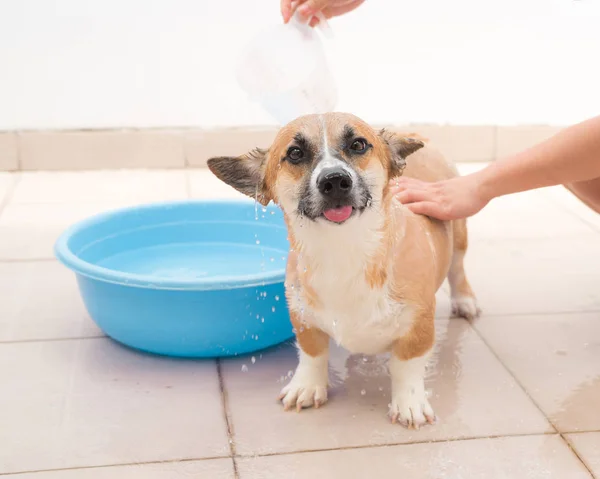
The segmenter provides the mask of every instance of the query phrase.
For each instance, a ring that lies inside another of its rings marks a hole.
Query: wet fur
[[[435,181],[456,176],[456,169],[417,135],[405,135],[375,131],[356,117],[344,113],[302,117],[283,128],[268,151],[235,159],[212,159],[208,165],[217,176],[246,194],[258,193],[263,204],[271,199],[282,207],[287,223],[291,247],[286,274],[286,294],[299,348],[300,363],[296,375],[281,393],[284,406],[298,408],[322,405],[327,399],[326,369],[329,337],[353,353],[373,354],[391,351],[392,399],[390,413],[392,420],[416,428],[435,419],[425,396],[423,382],[424,368],[434,344],[435,293],[445,278],[449,278],[454,306],[459,316],[474,317],[478,310],[462,264],[467,245],[465,221],[443,222],[412,214],[389,194],[389,180],[401,174],[428,181]],[[331,224],[324,220],[308,218],[300,213],[298,207],[307,195],[306,186],[320,162],[334,157],[348,165],[368,188],[369,204],[363,211],[342,224]],[[298,135],[310,139],[314,156],[310,165],[291,165],[283,160],[286,149],[298,139]],[[347,136],[367,138],[373,150],[359,157],[350,156],[342,144]]]

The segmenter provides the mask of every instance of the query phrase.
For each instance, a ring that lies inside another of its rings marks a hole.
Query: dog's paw
[[[477,299],[473,296],[468,296],[460,295],[452,298],[452,314],[455,316],[464,318],[468,320],[472,320],[477,318],[480,315],[481,311],[477,304]]]
[[[327,383],[322,383],[311,378],[294,376],[289,384],[282,389],[278,399],[282,401],[285,411],[294,408],[299,412],[303,408],[313,407],[318,408],[327,401]]]
[[[413,390],[403,390],[393,394],[392,400],[389,413],[392,423],[398,423],[407,428],[412,429],[417,429],[427,424],[434,424],[436,420],[435,414],[428,401],[425,392],[417,392]]]

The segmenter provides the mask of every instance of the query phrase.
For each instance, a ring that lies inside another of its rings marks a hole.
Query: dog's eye
[[[364,153],[366,150],[368,145],[365,139],[359,138],[360,139],[355,139],[352,143],[349,149],[356,153]]]
[[[297,163],[301,161],[304,156],[304,153],[300,148],[296,147],[290,147],[287,152],[287,159],[292,163]]]

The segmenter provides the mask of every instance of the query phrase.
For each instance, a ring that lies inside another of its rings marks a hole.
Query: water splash
[[[248,368],[246,364],[243,364],[241,367],[241,372],[246,373],[244,372],[248,372]]]

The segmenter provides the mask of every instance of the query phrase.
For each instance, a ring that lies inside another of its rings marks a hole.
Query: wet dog
[[[391,352],[389,367],[392,385],[392,399],[389,413],[393,422],[416,428],[436,420],[424,388],[425,367],[434,345],[435,293],[448,276],[454,312],[469,319],[478,314],[476,300],[464,273],[463,260],[467,246],[467,229],[465,220],[444,222],[413,214],[396,201],[390,191],[390,180],[402,174],[430,182],[457,176],[456,168],[416,135],[403,135],[374,130],[363,121],[349,114],[332,113],[301,117],[282,128],[268,150],[255,150],[241,157],[210,158],[208,166],[218,178],[266,206],[272,200],[282,208],[287,224],[291,248],[286,271],[286,294],[299,352],[299,364],[290,383],[283,388],[280,398],[285,408],[318,407],[327,401],[328,373],[328,351],[330,338],[353,353],[373,354]]]

